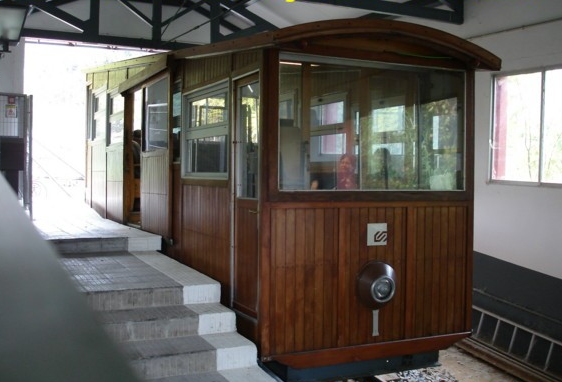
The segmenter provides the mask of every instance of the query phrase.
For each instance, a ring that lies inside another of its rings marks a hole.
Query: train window
[[[238,166],[237,195],[241,198],[251,198],[256,199],[258,195],[258,184],[259,130],[259,121],[260,83],[256,81],[237,88],[237,135],[236,139],[238,142]]]
[[[146,94],[147,131],[146,137],[146,150],[149,151],[168,148],[168,78],[164,78],[146,88]]]
[[[89,139],[94,140],[105,138],[106,130],[106,108],[107,96],[104,88],[91,95],[90,101],[91,101],[90,109],[91,115],[90,113]]]
[[[220,84],[204,91],[185,95],[183,104],[184,110],[184,159],[182,163],[184,176],[196,178],[225,179],[228,173],[228,138],[228,88],[226,84]]]
[[[181,100],[182,96],[181,91],[182,84],[181,80],[175,82],[173,86],[172,99],[172,120],[173,124],[172,126],[173,148],[173,158],[174,162],[179,162],[181,157],[180,156],[180,146],[181,118]]]
[[[459,71],[368,62],[331,58],[286,54],[281,56],[280,66],[279,125],[279,188],[284,191],[305,190],[430,190],[451,191],[464,189],[464,73]]]
[[[124,97],[119,94],[115,94],[110,96],[109,105],[109,137],[108,144],[111,144],[123,142],[124,116]]]

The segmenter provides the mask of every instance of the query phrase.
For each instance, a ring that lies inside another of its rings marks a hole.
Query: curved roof
[[[243,38],[170,52],[175,58],[193,58],[257,48],[277,47],[297,51],[302,51],[318,49],[335,48],[350,52],[376,53],[385,56],[392,62],[391,56],[402,57],[406,56],[438,60],[455,59],[465,63],[466,67],[472,69],[498,70],[502,67],[500,58],[471,42],[446,32],[416,24],[390,20],[370,19],[341,19],[308,23],[289,27],[270,32],[266,32]],[[352,48],[348,42],[350,38],[356,39]]]
[[[192,59],[264,48],[278,48],[285,51],[316,54],[333,55],[387,62],[417,64],[425,66],[449,67],[479,70],[500,70],[501,62],[499,57],[471,42],[446,32],[416,24],[391,20],[371,19],[341,19],[307,23],[236,39],[184,49],[161,54],[161,59],[119,85],[119,93],[128,90],[167,68],[170,59]]]

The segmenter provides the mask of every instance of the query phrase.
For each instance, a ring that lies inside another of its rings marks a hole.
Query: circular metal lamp
[[[359,272],[357,278],[357,295],[362,304],[372,309],[379,309],[391,301],[395,294],[396,290],[396,274],[393,268],[388,264],[378,261],[370,261],[364,265]]]

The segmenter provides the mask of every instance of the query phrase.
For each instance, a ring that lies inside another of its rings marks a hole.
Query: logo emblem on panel
[[[369,223],[367,226],[367,246],[383,246],[387,245],[388,236],[388,232],[387,223]]]

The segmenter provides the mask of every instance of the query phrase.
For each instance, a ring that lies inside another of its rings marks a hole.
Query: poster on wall
[[[17,105],[13,104],[8,104],[6,105],[5,106],[5,117],[8,118],[17,118]]]

